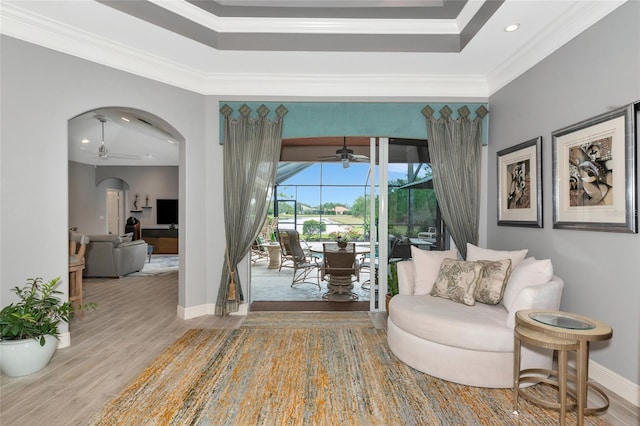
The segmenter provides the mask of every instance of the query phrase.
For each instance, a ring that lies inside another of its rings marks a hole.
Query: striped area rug
[[[241,328],[349,328],[374,327],[368,312],[356,312],[352,311],[336,312],[288,312],[251,312],[241,324]]]
[[[558,413],[533,406],[523,400],[519,418],[511,414],[511,390],[473,388],[442,381],[416,371],[396,359],[387,347],[385,331],[369,327],[342,328],[245,328],[229,330],[190,330],[147,368],[121,395],[106,406],[91,422],[97,425],[444,425],[554,425],[558,423]],[[586,424],[606,424],[597,417],[589,416]],[[570,414],[567,424],[576,424],[575,414]]]

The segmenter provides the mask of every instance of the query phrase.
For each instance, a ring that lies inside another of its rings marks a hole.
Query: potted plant
[[[340,249],[344,249],[347,247],[348,243],[348,239],[346,236],[338,235],[337,236],[335,241]]]
[[[47,282],[40,278],[28,279],[26,284],[22,287],[16,287],[12,289],[19,297],[19,301],[4,307],[0,312],[0,367],[3,373],[13,377],[31,374],[45,367],[48,363],[57,349],[58,327],[62,321],[69,322],[73,316],[74,310],[69,302],[64,302],[56,296],[62,293],[54,289],[60,284],[60,276]]]
[[[397,272],[397,264],[393,262],[389,264],[389,270],[388,287],[387,285],[388,290],[386,296],[386,308],[387,314],[389,311],[389,303],[392,297],[399,293],[398,279]]]

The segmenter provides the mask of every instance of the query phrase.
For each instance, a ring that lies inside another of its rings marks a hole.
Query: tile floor
[[[293,276],[293,268],[282,268],[281,272],[276,269],[267,269],[268,259],[258,261],[253,267],[252,265],[250,299],[252,301],[307,301],[322,300],[322,296],[327,290],[327,282],[320,280],[320,288],[316,285],[317,281],[317,275],[313,272],[309,277],[310,283],[298,284],[292,288],[291,284]],[[366,301],[370,300],[370,289],[362,289],[361,285],[370,278],[368,273],[361,273],[359,282],[354,283],[354,287],[353,291],[359,295],[359,301]]]

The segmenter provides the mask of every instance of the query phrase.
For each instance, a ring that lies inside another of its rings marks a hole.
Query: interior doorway
[[[115,234],[119,235],[123,233],[124,226],[123,225],[123,203],[124,197],[123,191],[115,189],[107,189],[106,194],[106,203],[107,207],[106,212],[107,216],[106,220],[107,224],[107,232],[110,234]]]

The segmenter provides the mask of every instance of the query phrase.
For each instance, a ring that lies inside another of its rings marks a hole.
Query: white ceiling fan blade
[[[116,153],[109,153],[109,157],[125,159],[141,159],[141,156],[137,155],[130,154]]]
[[[350,159],[355,160],[369,160],[369,157],[365,155],[355,154],[350,154]]]

